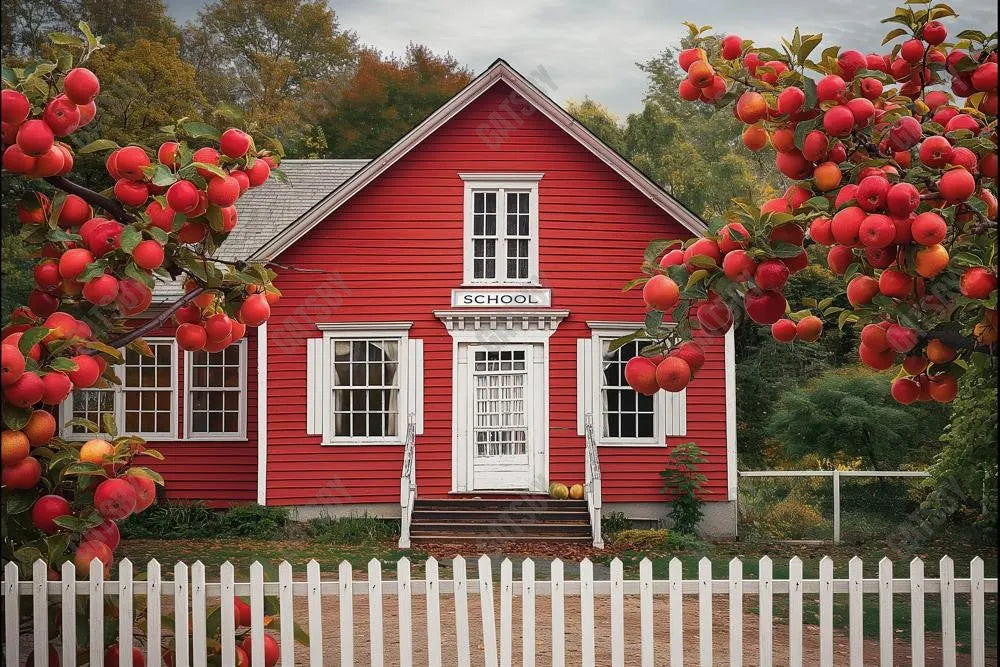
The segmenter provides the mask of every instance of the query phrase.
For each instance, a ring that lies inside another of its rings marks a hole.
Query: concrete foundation
[[[381,518],[400,519],[400,505],[396,503],[360,503],[355,504],[303,505],[290,508],[292,513],[292,518],[297,521],[307,521],[314,518],[321,518],[359,517],[365,516]]]

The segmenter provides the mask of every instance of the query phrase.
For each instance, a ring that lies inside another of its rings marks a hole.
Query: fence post
[[[522,584],[522,664],[526,667],[533,667],[535,663],[535,569],[533,560],[529,558],[523,561],[521,574]]]
[[[710,559],[703,557],[699,562],[698,568],[699,610],[699,647],[700,665],[709,666],[713,664],[713,629],[712,600],[712,564]]]
[[[510,667],[512,659],[512,565],[510,559],[505,557],[501,564],[500,573],[500,631],[499,662],[502,667]]]
[[[235,664],[235,632],[236,628],[235,607],[235,569],[231,562],[225,561],[220,567],[220,597],[221,645],[221,658],[222,664]]]
[[[292,585],[293,575],[292,565],[287,561],[282,561],[278,567],[279,585],[280,651],[281,655],[281,665],[294,665],[294,650],[295,646],[294,631],[294,614]],[[373,642],[376,635],[372,632]]]
[[[484,660],[486,667],[496,667],[497,663],[496,638],[496,630],[493,600],[492,565],[489,557],[483,554],[478,561],[479,590],[481,607],[483,638]]]
[[[623,584],[623,562],[616,557],[611,561],[610,572],[611,598],[610,602],[611,610],[611,646],[612,666],[617,667],[624,667],[624,607]]]
[[[399,651],[401,667],[412,667],[412,611],[410,565],[408,558],[404,557],[397,562],[397,585],[399,632]],[[322,660],[314,663],[314,667],[322,667]],[[312,611],[310,607],[310,616]]]
[[[773,565],[771,560],[768,556],[764,556],[759,560],[758,579],[759,613],[759,651],[761,667],[771,667],[773,663]]]
[[[467,578],[467,567],[466,560],[460,556],[456,556],[453,560],[453,571],[456,632],[457,654],[457,660],[459,667],[469,667],[471,663],[469,636],[468,585]]]
[[[971,640],[971,655],[973,667],[982,667],[985,663],[985,616],[984,593],[984,563],[981,557],[975,556],[970,563],[970,588]]]
[[[729,563],[729,663],[731,667],[741,667],[742,663],[743,643],[743,587],[742,564],[740,558],[733,558]]]
[[[669,579],[669,605],[670,615],[669,626],[670,648],[670,667],[683,667],[683,605],[682,562],[674,556],[669,563],[668,569]]]
[[[119,617],[119,662],[122,667],[133,667],[133,654],[132,656],[133,640],[133,572],[131,560],[125,558],[120,561],[118,570],[119,584],[119,607],[118,611]]]
[[[186,564],[180,562],[175,564],[173,589],[174,595],[174,619],[175,653],[176,667],[189,667],[189,628],[188,601],[188,568]]]
[[[840,497],[840,470],[833,470],[832,476],[833,490],[833,536],[834,544],[839,544],[841,540],[841,514],[840,510],[841,506]]]
[[[789,649],[789,667],[801,667],[803,647],[802,634],[803,606],[803,565],[801,559],[797,556],[793,556],[789,563],[789,619],[788,623]]]
[[[880,649],[880,667],[891,667],[893,663],[893,644],[894,638],[893,615],[893,599],[892,595],[893,583],[893,562],[884,556],[879,563],[879,627]]]
[[[562,667],[565,663],[564,580],[563,562],[559,559],[554,559],[550,564],[551,591],[550,598],[551,604],[552,638],[553,642],[552,651],[552,661],[553,667]]]
[[[849,663],[851,667],[862,667],[864,658],[863,653],[863,563],[859,557],[855,556],[849,560]]]
[[[924,635],[925,631],[924,610],[924,563],[919,557],[914,557],[911,561],[909,567],[910,589],[911,648],[911,666],[916,667],[924,667]]]
[[[440,612],[440,601],[438,577],[438,561],[431,556],[425,563],[425,591],[427,635],[428,664],[432,667],[441,667],[441,635]],[[346,663],[343,667],[348,667],[351,663]]]
[[[654,648],[655,640],[653,630],[653,601],[652,578],[652,562],[647,558],[643,558],[640,564],[640,629],[641,651],[641,664],[645,667],[653,667],[654,661]]]
[[[33,562],[32,575],[33,621],[33,649],[35,662],[48,661],[49,652],[48,641],[48,609],[47,586],[47,564],[41,558]]]
[[[191,605],[192,627],[192,666],[197,667],[207,667],[207,621],[206,598],[206,581],[204,564],[199,560],[192,565],[191,572]],[[261,620],[263,617],[263,611],[261,607]],[[261,634],[263,631],[263,626],[261,621]],[[252,665],[257,665],[256,661],[252,661]],[[264,576],[261,574],[261,583]],[[253,650],[257,652],[256,645]],[[261,644],[261,655],[263,649]]]
[[[595,637],[594,614],[593,579],[593,564],[587,557],[580,562],[580,591],[581,623],[581,662],[584,667],[594,667],[595,661]]]
[[[351,563],[345,560],[340,562],[338,570],[339,609],[341,656],[341,667],[350,667],[354,666],[353,645],[353,576]]]
[[[833,665],[833,560],[828,556],[824,556],[819,562],[819,603],[820,633],[820,664],[826,667]]]
[[[162,647],[161,643],[162,611],[161,595],[162,591],[161,574],[161,567],[157,560],[153,559],[147,563],[146,573],[147,585],[147,655],[146,659],[148,667],[161,667]]]
[[[66,667],[76,667],[76,652],[77,648],[76,631],[76,573],[74,563],[66,560],[61,567],[62,593],[62,665]]]
[[[91,561],[89,569],[89,580],[90,642],[89,646],[90,664],[97,665],[103,665],[104,643],[104,572],[103,563],[96,558]],[[185,661],[184,667],[188,666]]]
[[[20,602],[19,589],[19,572],[17,563],[10,561],[4,567],[4,651],[6,658],[5,663],[7,667],[19,667],[20,663],[19,648],[19,636],[20,632],[19,625]]]
[[[945,556],[940,559],[939,572],[942,627],[941,631],[942,653],[942,662],[947,667],[953,667],[956,663],[955,597],[954,574],[954,563],[950,557]]]
[[[322,604],[321,573],[319,563],[312,558],[307,564],[307,571],[309,630],[310,637],[323,637],[322,618]],[[310,640],[309,646],[310,660],[311,667],[323,667],[323,642]],[[401,628],[400,637],[400,644],[402,648],[404,635]],[[406,573],[409,574],[409,564],[406,560]],[[399,562],[402,570],[402,564],[405,558]],[[400,575],[401,587],[402,585],[402,575]],[[402,622],[402,612],[400,618]]]

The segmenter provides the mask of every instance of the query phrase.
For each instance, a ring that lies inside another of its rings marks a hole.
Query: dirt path
[[[324,665],[340,664],[339,607],[336,597],[325,601],[323,607],[323,628]],[[551,664],[551,609],[549,596],[537,596],[536,601],[536,664]],[[595,640],[598,666],[610,666],[610,601],[608,597],[595,597]],[[565,602],[566,665],[581,665],[579,598],[567,596]],[[637,596],[625,596],[625,665],[638,665],[640,661],[639,624],[639,601]],[[354,665],[370,664],[370,648],[367,598],[355,598],[354,617]],[[386,665],[399,665],[399,642],[396,597],[385,596],[383,611],[383,639]],[[454,601],[450,595],[441,595],[442,661],[443,665],[455,665],[457,660]],[[654,598],[655,665],[666,665],[669,661],[669,616],[667,599]],[[713,604],[713,664],[728,664],[728,608],[723,600]],[[414,596],[412,600],[414,665],[427,665],[426,610],[423,596]],[[698,608],[696,598],[684,603],[684,665],[698,665]],[[484,665],[481,615],[478,595],[469,595],[470,638],[472,665]],[[751,614],[744,614],[744,665],[758,665],[758,616]],[[806,625],[803,629],[803,664],[819,665],[819,628]],[[787,664],[787,625],[775,623],[773,635],[773,664]],[[515,596],[513,606],[513,664],[521,664],[521,617],[520,598]],[[847,632],[834,630],[834,660],[839,665],[847,663]],[[939,637],[927,634],[926,665],[942,664]],[[897,640],[894,645],[894,664],[910,664],[909,641]],[[864,664],[877,664],[879,649],[877,641],[864,641]],[[296,652],[296,664],[308,665],[308,648],[298,646]],[[305,611],[297,609],[296,618],[306,628]],[[959,655],[958,665],[969,664],[968,656]],[[499,619],[499,599],[495,603],[495,617]]]

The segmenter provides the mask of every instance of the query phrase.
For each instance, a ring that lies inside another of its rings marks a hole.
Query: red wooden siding
[[[255,501],[257,490],[257,359],[256,330],[247,327],[247,359],[246,440],[183,441],[185,424],[184,419],[185,353],[178,348],[177,431],[180,441],[151,441],[150,446],[162,452],[166,458],[163,462],[140,458],[136,461],[155,469],[165,477],[167,499],[179,501],[201,500],[214,507]],[[161,329],[151,336],[173,337],[174,329]]]
[[[498,145],[491,146],[480,139],[483,125],[512,91],[499,82],[281,255],[279,262],[297,267],[324,270],[324,274],[282,272],[276,283],[285,295],[274,308],[268,338],[268,431],[267,504],[313,504],[331,502],[398,502],[401,446],[320,446],[320,437],[305,435],[306,338],[320,336],[316,322],[413,321],[409,336],[424,339],[424,433],[417,438],[418,493],[424,497],[444,496],[451,488],[453,340],[431,311],[449,308],[451,289],[461,286],[463,267],[463,185],[458,172],[545,172],[539,184],[540,224],[540,273],[542,286],[552,289],[552,307],[571,311],[550,340],[550,479],[570,482],[584,479],[584,442],[576,433],[576,338],[591,336],[587,320],[638,321],[643,308],[639,291],[623,296],[620,287],[637,272],[647,241],[654,238],[691,236],[688,232],[541,113],[531,114]],[[721,339],[707,344],[707,365],[688,391],[688,437],[674,441],[694,440],[708,452],[709,498],[726,499],[724,364]],[[659,472],[666,465],[666,447],[601,447],[606,502],[663,500]]]

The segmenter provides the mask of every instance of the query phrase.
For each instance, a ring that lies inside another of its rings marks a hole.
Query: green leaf
[[[131,254],[132,252],[142,239],[142,234],[135,226],[130,224],[123,228],[120,237],[120,248],[127,253]]]
[[[87,340],[82,343],[82,346],[92,349],[110,356],[116,363],[122,363],[123,359],[120,351],[117,349],[99,341]]]
[[[155,282],[151,274],[137,266],[133,262],[129,262],[126,266],[124,272],[126,276],[142,283],[152,290],[155,286]]]
[[[649,242],[644,252],[644,261],[651,262],[657,258],[669,247],[679,244],[681,242],[673,238],[666,240],[654,240]]]
[[[799,256],[802,252],[802,247],[797,245],[785,242],[780,242],[772,246],[771,253],[774,257],[781,258],[789,258]]]
[[[115,142],[107,139],[98,139],[75,151],[78,154],[87,154],[101,151],[118,149],[119,145]]]
[[[698,283],[704,280],[708,277],[709,273],[706,269],[698,269],[690,274],[688,281],[686,285],[685,289],[689,289]]]
[[[33,489],[26,490],[6,490],[3,497],[5,514],[16,515],[30,510],[34,504],[37,494],[38,493]]]
[[[900,36],[907,35],[908,31],[903,28],[897,28],[888,32],[882,40],[882,44],[884,45]]]
[[[623,287],[621,292],[627,292],[641,285],[643,285],[650,279],[646,275],[641,277],[635,278],[626,283]],[[246,282],[254,282],[252,281],[243,281]]]
[[[93,421],[83,418],[78,417],[69,421],[64,424],[64,428],[81,427],[92,433],[99,433],[99,426]]]
[[[205,123],[194,121],[178,123],[181,130],[194,139],[219,139],[221,134],[217,128]]]
[[[963,30],[956,35],[957,39],[971,40],[976,42],[983,43],[987,41],[987,37],[983,32],[976,30]]]
[[[81,272],[77,278],[80,283],[85,283],[92,279],[102,275],[106,272],[107,266],[107,262],[103,260],[98,260],[88,265],[83,272]]]
[[[83,40],[78,37],[62,32],[52,32],[48,34],[48,38],[53,44],[65,46],[74,46],[78,47],[83,46]]]
[[[822,42],[823,34],[810,35],[806,36],[802,41],[797,53],[798,63],[802,65],[815,48]]]
[[[664,312],[653,310],[646,313],[644,327],[646,331],[652,334],[660,330],[663,322]]]
[[[831,206],[831,201],[826,197],[822,196],[819,196],[808,199],[803,205],[820,211],[827,211]]]
[[[129,468],[126,474],[131,476],[144,477],[150,479],[156,483],[157,485],[164,486],[165,482],[162,476],[157,472],[145,467],[135,466]]]
[[[163,230],[157,227],[150,227],[145,230],[148,235],[162,245],[166,245],[169,240],[168,234]]]
[[[49,367],[58,371],[69,372],[78,370],[78,365],[70,359],[63,357],[58,357],[49,362]]]
[[[102,416],[102,423],[104,427],[104,432],[114,437],[117,437],[118,433],[115,422],[114,415],[105,412]]]
[[[43,558],[41,551],[35,547],[29,546],[25,546],[15,551],[14,556],[21,564],[25,565],[29,572],[34,562]]]
[[[88,461],[79,461],[68,466],[63,473],[65,476],[88,475],[106,475],[106,472],[102,466]]]
[[[50,329],[43,327],[35,327],[24,331],[18,343],[18,348],[24,356],[28,356],[32,347],[37,344],[50,333]]]
[[[161,164],[157,164],[150,178],[152,184],[159,187],[166,187],[173,184],[177,179],[177,175],[172,172],[169,168]]]
[[[805,100],[804,104],[806,109],[810,109],[815,107],[817,101],[816,90],[816,85],[813,79],[805,77],[802,83],[803,92],[805,93]]]
[[[197,169],[201,169],[210,173],[217,177],[223,177],[228,176],[227,172],[219,166],[201,162],[193,162],[190,164]]]

